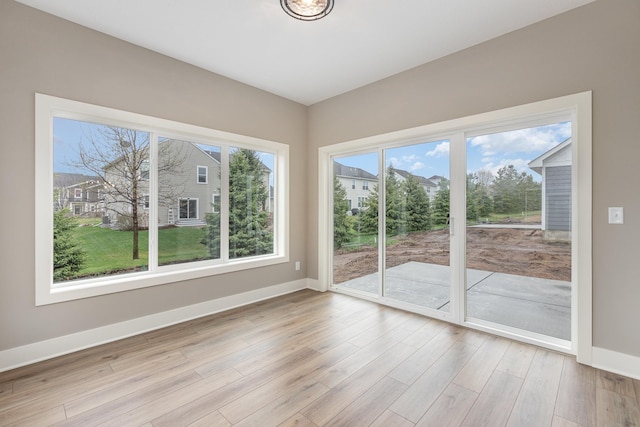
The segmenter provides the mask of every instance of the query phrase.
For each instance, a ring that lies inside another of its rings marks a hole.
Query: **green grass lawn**
[[[534,211],[527,211],[526,218],[523,214],[523,212],[505,213],[507,214],[492,213],[487,217],[478,218],[479,220],[484,221],[488,220],[489,223],[499,223],[503,222],[508,218],[514,221],[529,222],[534,218],[541,216],[541,210]],[[471,225],[472,221],[469,221]]]
[[[132,231],[120,231],[94,226],[78,227],[75,236],[79,246],[86,252],[86,259],[83,269],[78,273],[78,277],[93,275],[108,274],[119,272],[128,272],[138,269],[146,270],[148,263],[148,231],[139,231],[139,260],[132,260],[133,235]],[[158,231],[159,249],[158,257],[160,265],[191,261],[208,258],[208,252],[205,246],[200,243],[204,234],[204,230],[200,228],[185,227],[161,229]]]

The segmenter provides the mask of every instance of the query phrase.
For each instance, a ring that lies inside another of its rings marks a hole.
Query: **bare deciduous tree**
[[[106,211],[115,213],[120,221],[129,222],[127,226],[133,233],[132,258],[139,259],[139,232],[142,227],[141,220],[141,208],[146,204],[145,193],[149,191],[149,134],[146,132],[111,126],[102,126],[95,129],[88,137],[88,141],[79,144],[79,161],[73,166],[83,168],[92,172],[104,185],[104,199]],[[160,182],[162,200],[158,203],[163,204],[175,199],[185,185],[174,178],[182,174],[180,168],[186,157],[180,148],[168,143],[160,143],[159,154],[158,177],[173,177],[170,183]]]

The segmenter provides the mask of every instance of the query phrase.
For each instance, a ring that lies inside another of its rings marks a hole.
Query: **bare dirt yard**
[[[488,228],[472,227],[467,229],[467,268],[566,281],[571,281],[571,242],[545,241],[540,229]],[[448,230],[437,230],[396,237],[396,242],[387,246],[386,263],[387,269],[411,261],[445,265],[449,265],[449,237]],[[334,284],[377,272],[377,248],[365,246],[357,249],[341,250],[336,251],[334,257]]]

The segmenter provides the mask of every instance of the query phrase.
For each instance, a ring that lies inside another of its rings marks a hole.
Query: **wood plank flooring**
[[[269,426],[556,426],[640,426],[640,381],[577,364],[572,357],[496,337],[338,294],[301,291],[0,374],[0,426]]]

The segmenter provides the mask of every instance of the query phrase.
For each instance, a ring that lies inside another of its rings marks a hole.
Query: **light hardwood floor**
[[[0,374],[0,425],[143,426],[371,426],[640,426],[640,382],[577,364],[572,357],[485,334],[342,295],[303,291],[167,328]]]

